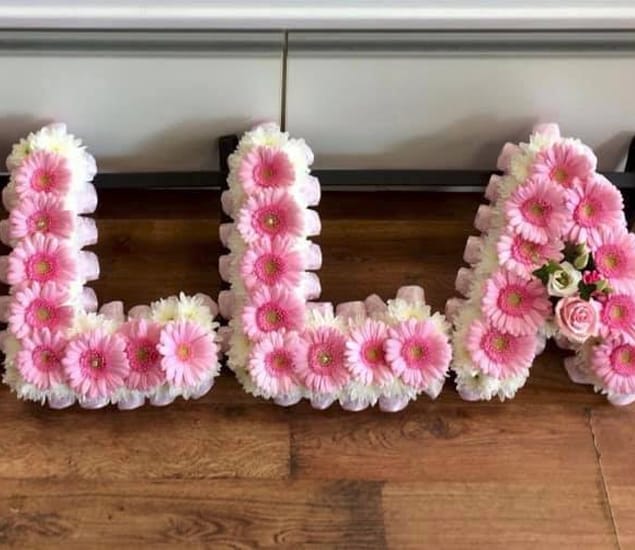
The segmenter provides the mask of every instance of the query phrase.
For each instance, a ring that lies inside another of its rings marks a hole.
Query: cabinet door
[[[614,169],[620,163],[635,127],[635,101],[631,98],[635,83],[635,34],[627,33],[580,33],[330,33],[326,34],[290,33],[286,125],[295,134],[304,136],[315,149],[318,166],[329,168],[379,168],[492,169],[502,142],[526,139],[529,128],[538,121],[559,121],[565,134],[578,136],[597,149],[602,169]]]
[[[280,106],[283,38],[281,33],[177,33],[75,32],[47,33],[33,31],[18,33],[0,33],[0,71],[3,76],[0,92],[0,151],[7,151],[11,143],[26,133],[50,121],[66,122],[71,132],[81,137],[96,156],[100,170],[127,171],[162,170],[195,170],[217,168],[216,138],[224,133],[241,131],[257,121],[280,119]]]

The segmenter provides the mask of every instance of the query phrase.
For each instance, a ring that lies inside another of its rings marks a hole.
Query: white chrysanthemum
[[[279,125],[273,122],[261,124],[244,134],[240,141],[238,148],[240,152],[259,146],[276,147],[281,148],[286,144],[289,139],[289,133],[281,131]]]
[[[19,340],[9,331],[5,331],[3,335],[2,346],[2,350],[5,355],[5,364],[14,363],[18,353],[21,349],[21,345]]]
[[[229,236],[227,245],[229,249],[236,259],[236,263],[243,256],[247,249],[247,245],[240,235],[239,231],[232,231]]]
[[[456,381],[457,389],[461,395],[472,400],[491,400],[494,395],[499,391],[500,383],[497,379],[477,371],[459,370],[456,374]]]
[[[561,138],[553,135],[541,133],[533,133],[530,137],[529,144],[528,148],[534,155],[550,147],[557,141]]]
[[[101,329],[109,334],[113,334],[118,329],[119,325],[118,323],[105,317],[104,315],[95,313],[87,313],[82,311],[78,311],[75,316],[73,327],[69,331],[70,335],[80,334],[97,329]]]
[[[175,320],[178,318],[179,308],[179,299],[175,296],[170,296],[170,297],[158,300],[151,304],[152,318],[155,321],[161,323],[167,323]]]
[[[306,314],[306,328],[332,327],[342,331],[346,330],[342,319],[334,315],[332,311],[323,312],[316,308],[308,308]]]
[[[383,395],[389,398],[407,398],[410,400],[415,400],[419,392],[411,386],[406,384],[398,378],[396,377],[382,387],[382,395]]]
[[[178,299],[176,315],[178,320],[183,320],[192,321],[204,327],[209,330],[214,330],[220,325],[213,321],[213,316],[211,311],[200,296],[189,296],[181,292]]]
[[[451,328],[450,324],[442,313],[436,312],[429,318],[433,325],[437,330],[443,334],[449,335]]]
[[[431,313],[431,308],[423,302],[418,300],[413,302],[407,301],[400,298],[396,298],[387,301],[388,313],[394,320],[399,322],[414,319],[421,321],[428,319]]]
[[[497,211],[501,212],[502,206],[518,187],[520,184],[515,178],[509,175],[504,175],[501,179],[498,185],[497,192],[497,202],[496,200]]]
[[[357,381],[352,381],[342,390],[340,400],[343,401],[347,399],[354,401],[358,401],[367,402],[370,406],[374,406],[383,392],[382,387],[375,385],[371,385],[363,384]]]
[[[32,151],[30,140],[34,134],[31,133],[27,138],[21,138],[19,142],[14,144],[11,152],[7,158],[6,163],[7,169],[11,171],[17,168]]]
[[[227,363],[230,368],[235,371],[246,368],[251,348],[250,342],[244,333],[240,324],[236,319],[232,319],[229,324],[232,331],[229,342],[229,348],[227,352]]]
[[[523,373],[503,379],[499,380],[498,398],[502,401],[513,398],[518,390],[524,386],[529,375],[529,369]]]
[[[520,146],[520,151],[512,156],[510,160],[510,174],[519,182],[524,182],[530,174],[530,169],[535,157],[534,153],[529,149],[528,144],[521,143]]]
[[[500,234],[500,230],[495,230],[490,233],[488,233],[483,243],[481,255],[481,259],[478,264],[474,267],[474,277],[482,282],[486,279],[499,268],[499,260],[496,247]],[[471,290],[482,290],[482,284],[473,284]]]
[[[28,139],[32,151],[39,150],[53,152],[72,159],[83,158],[85,148],[80,139],[71,134],[67,133],[67,129],[65,124],[51,124],[44,127],[34,134],[30,134]]]

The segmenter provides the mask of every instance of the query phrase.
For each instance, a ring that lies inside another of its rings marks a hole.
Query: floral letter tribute
[[[169,297],[147,306],[134,306],[125,319],[122,302],[104,304],[99,311],[95,291],[83,285],[99,277],[99,263],[95,254],[81,249],[98,241],[95,221],[82,215],[94,212],[98,202],[95,187],[90,183],[96,172],[95,162],[78,139],[67,133],[64,125],[56,124],[45,127],[16,144],[7,160],[11,180],[1,196],[9,218],[0,222],[0,240],[14,249],[8,256],[0,257],[0,280],[11,285],[9,296],[0,297],[0,319],[9,324],[1,339],[5,360],[5,382],[22,398],[46,403],[53,408],[64,408],[76,402],[86,408],[100,408],[112,402],[122,409],[139,408],[146,400],[155,405],[166,405],[178,397],[197,398],[209,391],[219,370],[218,351],[214,319],[217,313],[216,304],[205,295]]]
[[[447,302],[446,313],[453,323],[454,365],[459,393],[465,400],[512,398],[524,384],[535,356],[543,350],[547,338],[552,336],[560,347],[573,350],[575,354],[564,361],[572,381],[592,385],[617,406],[635,402],[635,235],[628,233],[621,194],[613,184],[596,172],[596,157],[590,149],[577,140],[561,137],[557,125],[537,126],[528,143],[504,145],[497,166],[504,174],[492,176],[485,195],[491,204],[479,206],[474,226],[483,233],[480,237],[469,237],[463,257],[471,268],[460,268],[455,287],[466,299],[453,298]]]
[[[404,287],[386,304],[376,294],[361,302],[344,303],[334,308],[331,303],[310,302],[320,295],[320,279],[311,271],[321,268],[321,250],[307,238],[319,234],[321,227],[317,213],[307,207],[318,205],[320,195],[319,181],[309,174],[314,155],[303,140],[292,139],[274,124],[264,124],[245,134],[229,160],[228,190],[222,196],[223,209],[234,221],[220,227],[220,238],[231,252],[219,260],[220,276],[231,284],[231,290],[222,292],[219,298],[220,313],[231,322],[223,331],[227,347],[228,363],[247,391],[254,395],[272,399],[279,405],[290,406],[307,397],[315,408],[324,409],[337,400],[345,410],[357,411],[376,404],[384,411],[400,411],[422,391],[435,399],[440,392],[449,369],[451,350],[448,337],[449,329],[441,313],[432,314],[420,287]]]

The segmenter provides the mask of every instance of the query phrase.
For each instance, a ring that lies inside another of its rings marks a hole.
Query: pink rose
[[[555,309],[555,316],[557,324],[562,335],[572,342],[583,343],[591,336],[597,336],[599,331],[599,304],[593,300],[586,301],[578,297],[570,296],[559,300]]]

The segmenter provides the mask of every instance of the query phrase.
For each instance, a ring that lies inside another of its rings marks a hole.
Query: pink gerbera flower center
[[[180,361],[187,361],[191,358],[192,352],[191,346],[186,343],[180,343],[176,349],[176,354]]]
[[[50,190],[54,186],[55,182],[55,176],[47,170],[43,168],[39,168],[34,171],[31,181],[31,185],[34,190],[41,192],[45,192]]]
[[[326,375],[330,373],[332,369],[340,365],[342,361],[341,353],[336,350],[333,346],[328,343],[316,343],[311,346],[309,353],[309,366],[314,373]]]
[[[512,249],[514,258],[518,261],[527,264],[531,264],[536,263],[539,257],[540,246],[537,244],[530,241],[526,240],[519,236],[515,236],[513,247]]]
[[[39,231],[40,232],[47,232],[50,226],[50,217],[47,213],[43,212],[37,212],[28,219],[28,224],[29,232],[32,233]]]
[[[564,167],[560,166],[556,166],[551,169],[550,176],[552,180],[562,185],[569,186],[570,177],[567,171]]]
[[[546,227],[549,216],[552,210],[552,206],[544,200],[540,200],[534,197],[533,197],[523,203],[521,207],[521,211],[526,220],[532,224],[541,227]]]
[[[259,307],[257,313],[256,318],[259,329],[264,332],[269,332],[279,330],[285,327],[286,316],[285,311],[273,303],[267,303]]]
[[[424,369],[427,365],[428,350],[424,342],[417,339],[410,339],[403,343],[402,356],[409,369]]]
[[[261,211],[257,213],[254,219],[255,224],[260,231],[271,236],[274,236],[283,232],[286,227],[286,220],[284,212],[274,206],[261,209]]]
[[[55,257],[44,254],[37,254],[30,258],[27,262],[26,268],[28,279],[40,282],[45,282],[49,280],[54,273],[56,264]]]
[[[505,314],[513,316],[523,316],[526,312],[526,298],[524,289],[518,285],[509,285],[500,291],[497,303],[498,306]]]
[[[578,206],[575,209],[573,215],[575,222],[581,226],[586,227],[596,226],[598,215],[601,211],[601,206],[598,202],[588,198],[586,198],[580,202]]]
[[[157,363],[159,359],[159,354],[156,348],[156,344],[147,339],[146,339],[127,345],[126,352],[131,369],[135,371],[145,372],[154,367]]]
[[[366,366],[373,368],[385,364],[385,354],[382,341],[374,341],[369,341],[364,344],[361,350],[361,356]]]
[[[56,318],[56,310],[48,301],[41,299],[36,299],[27,308],[26,316],[28,324],[33,327],[41,327],[55,324]]]
[[[37,346],[32,353],[33,363],[37,370],[41,372],[47,372],[58,369],[60,366],[60,359],[53,350],[45,346]]]
[[[512,354],[513,341],[511,336],[492,328],[485,332],[481,340],[481,347],[492,361],[500,364],[504,364]]]
[[[268,285],[273,285],[279,280],[280,276],[284,269],[284,259],[274,254],[265,254],[258,259],[255,263],[254,268],[258,279]]]
[[[80,358],[80,365],[84,373],[89,374],[93,374],[99,371],[105,367],[106,363],[104,355],[100,352],[96,350],[88,350],[83,353]]]
[[[610,244],[605,244],[596,251],[595,256],[596,265],[604,275],[610,277],[618,275],[625,262],[624,253],[620,247]]]
[[[266,367],[269,372],[277,375],[283,373],[287,373],[292,370],[293,360],[290,354],[284,350],[274,350],[266,356],[265,361]]]
[[[635,375],[635,347],[627,344],[617,346],[612,352],[610,358],[613,369],[615,372],[623,376],[631,376]]]

